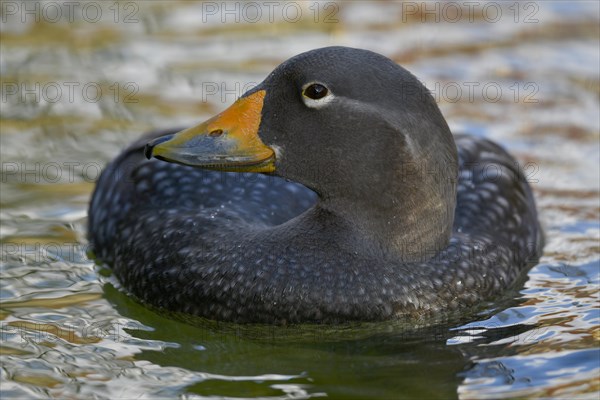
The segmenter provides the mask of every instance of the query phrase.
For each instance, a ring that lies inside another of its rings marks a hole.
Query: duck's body
[[[97,256],[111,266],[124,287],[146,302],[156,306],[215,319],[242,322],[338,322],[350,320],[379,320],[466,308],[497,296],[513,284],[521,272],[537,260],[542,249],[542,237],[530,188],[513,157],[488,140],[464,136],[452,138],[440,114],[432,117],[433,122],[413,118],[410,125],[436,126],[442,138],[407,138],[407,107],[377,127],[377,119],[366,123],[378,134],[398,122],[398,133],[381,133],[383,143],[365,143],[360,151],[378,155],[356,160],[354,136],[347,133],[340,151],[325,139],[318,137],[333,165],[315,169],[311,154],[320,152],[310,145],[304,155],[279,125],[295,119],[289,110],[278,116],[278,105],[292,101],[284,94],[277,101],[266,99],[260,123],[261,143],[253,142],[252,154],[259,153],[266,143],[278,152],[249,166],[246,157],[241,170],[278,173],[312,187],[318,194],[301,185],[273,175],[221,172],[144,158],[144,148],[149,141],[175,132],[160,132],[143,137],[112,162],[100,178],[89,210],[89,237]],[[207,158],[198,145],[198,130],[152,141],[145,153],[174,162],[230,170],[230,164],[201,163]],[[357,52],[371,61],[385,58],[355,49],[331,48],[314,51],[287,62],[245,98],[256,99],[263,90],[281,90],[281,77],[298,76],[289,72],[315,63],[323,52],[343,59]],[[339,97],[331,103],[360,111],[328,128],[333,133],[338,125],[359,126],[365,118],[358,118],[362,106],[332,81],[327,83]],[[437,113],[433,101],[426,97],[415,111]],[[319,105],[308,114],[312,123],[323,106]],[[213,134],[216,127],[204,124],[201,129]],[[303,171],[296,160],[308,160]],[[210,123],[223,123],[223,115]],[[269,85],[269,80],[276,80],[276,89]],[[410,81],[410,74],[401,77]]]

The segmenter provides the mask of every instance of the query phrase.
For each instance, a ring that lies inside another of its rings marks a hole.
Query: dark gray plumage
[[[125,288],[145,302],[171,310],[238,322],[340,322],[350,320],[380,320],[455,311],[498,296],[516,281],[520,274],[539,259],[543,244],[532,193],[515,160],[499,146],[487,140],[468,136],[452,136],[430,93],[410,73],[383,56],[363,50],[333,47],[310,51],[286,61],[246,96],[259,90],[266,90],[259,135],[264,143],[278,149],[275,175],[219,172],[143,158],[144,147],[150,139],[173,132],[155,132],[135,142],[109,165],[99,180],[89,209],[89,238],[97,257],[110,265]],[[312,81],[322,83],[336,96],[331,103],[319,108],[308,108],[302,99],[302,88]]]

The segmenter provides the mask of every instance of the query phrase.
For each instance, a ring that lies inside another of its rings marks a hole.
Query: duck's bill
[[[225,111],[199,125],[184,130],[175,134],[157,138],[146,145],[145,155],[149,158],[153,157],[163,160],[193,166],[223,171],[254,172],[268,173],[275,171],[275,153],[273,149],[263,143],[258,135],[265,92],[261,90],[238,100]]]

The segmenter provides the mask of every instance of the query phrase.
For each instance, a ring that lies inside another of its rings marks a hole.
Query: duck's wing
[[[454,225],[455,232],[469,234],[474,237],[481,236],[491,237],[496,241],[509,245],[517,252],[527,251],[529,255],[539,256],[543,245],[543,235],[538,221],[536,208],[529,180],[535,179],[535,164],[522,165],[500,146],[489,140],[466,135],[455,135],[459,157],[459,175],[457,189],[457,202]]]

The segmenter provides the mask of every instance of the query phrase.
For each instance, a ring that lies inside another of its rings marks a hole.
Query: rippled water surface
[[[1,30],[1,242],[2,246],[1,319],[1,398],[196,398],[217,396],[275,398],[509,398],[513,397],[598,398],[600,366],[598,297],[600,232],[599,163],[600,99],[599,10],[597,2],[553,2],[490,3],[437,5],[428,2],[429,14],[412,2],[290,3],[256,3],[260,8],[230,2],[227,15],[221,2],[75,2],[70,7],[61,2],[2,1]],[[149,128],[191,125],[223,109],[285,59],[304,50],[335,44],[366,48],[385,54],[408,68],[431,88],[453,130],[489,137],[505,145],[516,156],[534,188],[547,238],[546,252],[523,286],[483,312],[430,327],[406,326],[400,323],[368,324],[337,327],[288,327],[240,326],[172,316],[146,308],[122,293],[106,268],[95,264],[86,256],[86,209],[94,182],[103,166],[124,146]]]

